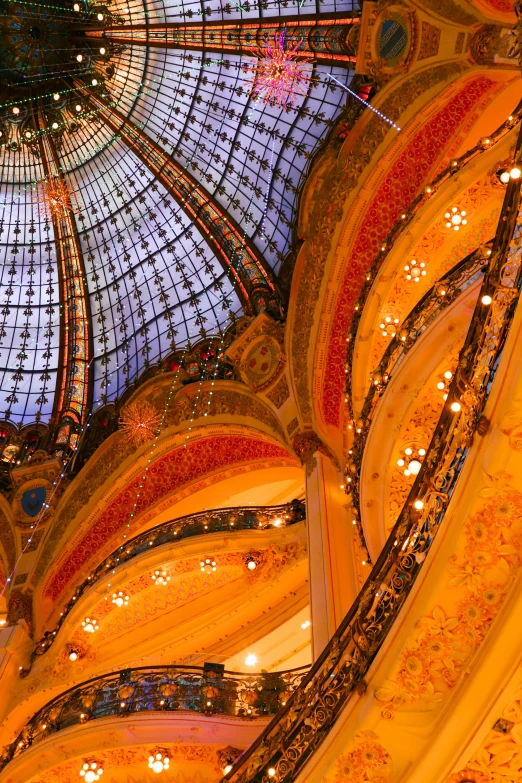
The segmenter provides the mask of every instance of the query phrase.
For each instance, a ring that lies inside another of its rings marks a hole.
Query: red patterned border
[[[460,128],[479,100],[488,92],[497,87],[499,83],[485,76],[479,76],[465,85],[439,112],[431,117],[411,141],[404,148],[380,185],[361,220],[339,290],[331,325],[327,353],[328,361],[322,384],[322,411],[325,423],[339,427],[340,410],[344,386],[344,364],[346,349],[346,337],[350,327],[353,311],[366,275],[383,241],[395,224],[401,214],[415,198],[422,187],[430,178],[430,174],[437,165],[444,150],[454,139]]]
[[[134,513],[136,517],[149,510],[184,486],[192,484],[204,476],[242,463],[247,464],[269,460],[286,461],[287,465],[296,466],[296,461],[284,447],[259,439],[238,435],[222,435],[190,442],[185,446],[180,446],[150,465],[145,486],[140,490],[140,476],[130,482],[97,518],[73,551],[66,555],[57,572],[46,586],[44,596],[54,600],[62,593],[66,586],[91,559],[100,555],[114,536],[123,530],[128,521],[138,493],[141,493]]]

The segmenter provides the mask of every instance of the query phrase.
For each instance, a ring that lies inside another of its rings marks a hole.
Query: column
[[[357,583],[352,538],[354,529],[346,508],[347,498],[341,486],[344,477],[330,458],[317,450],[307,467],[306,489],[309,571],[310,614],[312,635],[312,657],[316,660],[341,622],[357,595]]]

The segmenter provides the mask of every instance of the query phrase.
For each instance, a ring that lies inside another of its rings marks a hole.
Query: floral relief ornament
[[[522,566],[522,494],[507,485],[507,473],[489,477],[488,483],[479,494],[482,500],[481,507],[467,518],[459,544],[459,553],[450,558],[444,604],[436,606],[416,624],[415,630],[402,651],[394,677],[375,690],[375,698],[383,705],[381,713],[386,718],[392,718],[395,710],[434,709],[468,672],[471,661],[485,638],[494,619],[501,609],[508,590]]]
[[[380,744],[378,736],[373,731],[363,731],[355,734],[355,747],[338,758],[335,767],[334,783],[387,783],[390,779],[392,771],[392,759],[384,747]]]
[[[475,783],[517,783],[522,779],[522,685],[519,686],[513,697],[504,710],[500,719],[486,737],[463,769],[448,778],[447,783],[464,783],[469,780]]]

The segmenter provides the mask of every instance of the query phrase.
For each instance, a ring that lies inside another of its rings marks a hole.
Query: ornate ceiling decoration
[[[0,289],[0,418],[20,427],[36,421],[52,425],[48,440],[64,449],[75,445],[91,411],[121,397],[142,372],[176,350],[223,331],[237,315],[265,312],[280,318],[285,304],[276,277],[291,247],[297,197],[312,156],[343,107],[354,68],[359,17],[356,0],[335,0],[319,11],[311,1],[262,0],[257,7],[211,0],[205,6],[164,0],[150,14],[139,0],[114,0],[110,3],[65,0],[57,4],[5,1],[2,6],[0,72],[0,153],[1,163],[0,244],[4,261]],[[287,98],[262,86],[268,78],[280,79],[276,53],[291,65]]]

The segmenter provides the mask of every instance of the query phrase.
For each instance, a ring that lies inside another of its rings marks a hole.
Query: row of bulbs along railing
[[[278,700],[282,707],[262,734],[227,772],[223,780],[238,783],[288,783],[294,779],[325,738],[352,694],[363,693],[366,687],[364,679],[386,636],[411,590],[442,523],[486,403],[520,294],[522,241],[522,217],[519,212],[520,196],[520,178],[509,182],[487,269],[466,339],[448,393],[448,397],[423,464],[395,526],[361,592],[322,654],[306,676],[293,672],[300,684],[291,693],[292,687],[279,692]],[[170,685],[160,679],[166,675],[156,672],[151,675],[155,684],[152,696],[131,682],[127,697],[112,682],[108,692],[118,694],[120,710],[165,708],[165,701],[156,708],[158,696],[167,694],[157,688]],[[70,708],[78,717],[78,721],[90,719],[87,711],[79,712],[75,694],[90,682],[58,697],[66,699],[49,725],[62,727]],[[4,750],[3,765],[35,740],[37,714],[24,729],[15,743]],[[222,698],[220,710],[226,711],[225,685],[210,692],[213,698]],[[513,163],[520,165],[522,135],[519,131]],[[191,708],[195,698],[189,696],[189,701],[177,700],[174,708]],[[252,709],[233,687],[235,703]],[[106,696],[92,702],[102,711]],[[209,697],[203,707],[210,709],[213,700]],[[248,685],[253,693],[263,688]],[[270,714],[270,709],[263,706],[264,714]],[[108,677],[134,676],[115,674]],[[43,709],[52,709],[53,702]]]
[[[491,243],[487,243],[475,250],[459,262],[428,291],[411,311],[389,343],[377,367],[370,376],[370,385],[364,402],[356,421],[353,442],[348,454],[346,485],[351,494],[352,511],[354,515],[353,525],[360,521],[360,489],[363,461],[366,445],[379,402],[387,387],[389,381],[416,342],[442,313],[466,291],[471,287],[479,284],[485,273],[491,251]],[[417,469],[421,468],[417,459]],[[369,553],[367,558],[371,564]]]
[[[102,718],[150,712],[198,712],[208,716],[218,714],[250,719],[275,715],[285,704],[309,670],[308,665],[294,670],[269,673],[247,674],[224,671],[224,665],[206,663],[204,667],[190,666],[162,666],[134,668],[97,677],[77,685],[61,694],[39,710],[25,726],[15,741],[0,752],[0,770],[30,747],[62,730]]]
[[[324,651],[282,710],[233,767],[224,780],[236,783],[288,783],[295,780],[307,761],[325,739],[349,698],[355,693],[364,693],[366,686],[364,678],[413,586],[445,516],[487,400],[519,298],[521,285],[522,219],[520,212],[520,177],[508,184],[488,266],[459,361],[448,391],[448,396],[425,458],[400,515],[362,590]],[[519,132],[514,155],[514,165],[521,166],[522,131]]]
[[[290,503],[277,506],[225,508],[196,513],[162,523],[134,537],[109,555],[77,586],[73,594],[62,610],[58,621],[53,629],[46,632],[36,644],[31,654],[30,666],[21,670],[21,677],[27,676],[35,660],[46,652],[56,641],[60,630],[70,613],[78,604],[79,599],[98,582],[109,574],[114,574],[116,569],[147,552],[151,552],[160,547],[170,547],[177,542],[193,537],[219,533],[231,533],[247,530],[258,532],[292,525],[306,519],[306,508],[304,502],[295,500]],[[257,567],[257,552],[253,550],[245,554],[245,563],[247,567]],[[158,585],[168,578],[165,572]]]

